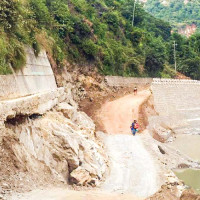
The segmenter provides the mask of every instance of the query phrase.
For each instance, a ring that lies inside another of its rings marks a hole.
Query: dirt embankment
[[[157,193],[150,197],[145,200],[198,200],[200,199],[200,195],[196,194],[195,193],[192,189],[186,190],[182,193],[180,197],[177,197],[177,188],[174,186],[170,188],[168,186],[164,185],[163,185],[159,191]]]
[[[152,94],[140,105],[139,110],[139,115],[138,119],[140,126],[140,130],[141,132],[145,130],[149,124],[149,117],[157,115],[157,112],[155,111],[154,104],[153,96]]]

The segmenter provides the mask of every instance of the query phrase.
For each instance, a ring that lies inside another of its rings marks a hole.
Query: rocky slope
[[[103,179],[107,168],[107,157],[103,149],[103,144],[95,138],[95,125],[91,118],[83,112],[77,111],[78,107],[73,98],[71,90],[73,86],[68,83],[66,89],[62,88],[57,91],[33,95],[26,97],[0,102],[1,111],[0,113],[1,119],[0,150],[0,177],[0,192],[5,199],[7,194],[11,191],[16,192],[28,191],[38,187],[51,184],[55,185],[64,184],[74,184],[82,186],[98,186]],[[82,92],[75,91],[77,98],[81,98]]]
[[[101,154],[100,147],[88,136],[93,137],[95,126],[91,120],[84,114],[78,112],[73,109],[72,117],[73,121],[66,117],[61,113],[55,111],[53,112],[49,112],[37,119],[26,120],[25,122],[19,125],[7,124],[7,129],[10,129],[9,134],[6,135],[6,138],[12,138],[11,144],[7,139],[7,143],[11,147],[21,165],[25,163],[24,167],[29,171],[36,171],[42,168],[48,167],[52,174],[58,177],[62,182],[70,181],[81,185],[90,184],[97,185],[100,179],[102,179],[106,169],[105,159]],[[66,114],[64,115],[71,113],[65,111],[71,111],[73,107],[66,105],[62,110]],[[76,122],[82,121],[78,125],[73,122]]]

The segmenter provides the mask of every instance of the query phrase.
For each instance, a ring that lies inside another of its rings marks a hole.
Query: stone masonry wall
[[[151,78],[141,78],[129,77],[113,76],[107,76],[106,75],[105,80],[109,86],[124,87],[134,87],[136,85],[147,85],[152,83],[153,79]]]
[[[57,87],[54,75],[50,64],[45,51],[41,51],[41,52],[38,56],[38,57],[35,56],[33,50],[29,48],[26,48],[27,57],[27,61],[26,66],[15,74],[13,75],[4,75],[0,76],[0,100],[2,100],[19,97],[46,91],[55,90]]]
[[[200,134],[200,81],[190,80],[163,79],[154,79],[152,84],[152,88],[154,99],[155,108],[158,113],[160,117],[165,117],[165,120],[170,122],[177,129],[184,129],[184,133],[193,133]]]

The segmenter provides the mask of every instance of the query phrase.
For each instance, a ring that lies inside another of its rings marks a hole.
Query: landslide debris
[[[77,111],[77,108],[65,102],[60,103],[52,110],[47,112],[43,115],[31,115],[31,117],[24,116],[20,123],[17,123],[18,115],[16,119],[8,120],[4,129],[1,129],[0,146],[1,144],[0,159],[0,175],[1,177],[0,182],[2,194],[5,195],[11,192],[17,192],[28,191],[38,187],[50,184],[54,185],[65,184],[74,184],[82,186],[97,186],[104,178],[104,174],[107,167],[107,158],[103,149],[102,143],[95,138],[95,125],[91,119],[85,113]]]

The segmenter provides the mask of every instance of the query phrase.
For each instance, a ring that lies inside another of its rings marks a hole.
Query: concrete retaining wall
[[[38,57],[35,57],[33,50],[29,48],[26,49],[27,55],[27,62],[25,67],[20,71],[13,75],[0,76],[0,100],[19,97],[46,91],[55,90],[57,87],[54,75],[50,64],[45,51],[41,51],[41,52]]]
[[[0,101],[0,121],[6,121],[8,117],[9,118],[15,118],[16,115],[24,115],[39,114],[43,114],[47,111],[53,108],[53,107],[67,98],[67,94],[65,93],[64,88],[58,88],[58,89],[41,93],[36,94],[25,97],[20,97],[20,98],[3,101]]]
[[[124,87],[134,87],[136,85],[147,85],[152,83],[153,79],[154,78],[141,78],[129,77],[113,76],[106,76],[105,79],[107,83],[109,86]]]
[[[154,102],[156,111],[158,112],[160,117],[165,117],[165,120],[170,121],[175,125],[177,125],[177,129],[181,129],[181,126],[184,127],[184,133],[195,133],[200,134],[200,81],[190,80],[163,79],[154,79],[152,85],[152,89],[154,97]]]

